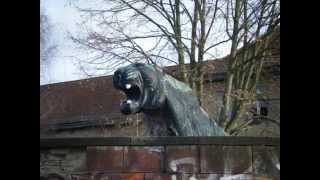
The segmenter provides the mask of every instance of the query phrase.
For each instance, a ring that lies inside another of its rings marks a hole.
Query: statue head
[[[127,99],[121,102],[120,109],[123,114],[132,114],[140,112],[143,110],[157,109],[163,106],[165,99],[163,92],[163,88],[160,82],[161,80],[162,71],[151,65],[139,63],[135,63],[130,65],[120,68],[114,73],[113,78],[113,83],[115,88],[123,91],[126,95]]]
[[[139,63],[135,63],[118,69],[114,74],[113,79],[113,83],[115,88],[126,93],[126,100],[122,101],[120,105],[120,111],[124,114],[132,114],[140,112],[143,112],[147,120],[148,128],[146,128],[147,135],[156,136],[166,136],[170,135],[183,136],[200,136],[225,135],[224,131],[212,120],[209,117],[201,108],[195,96],[193,96],[192,89],[186,84],[175,79],[169,75],[165,74],[162,70],[153,65]]]

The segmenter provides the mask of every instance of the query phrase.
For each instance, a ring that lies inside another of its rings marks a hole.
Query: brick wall
[[[258,179],[263,180],[280,179],[280,153],[279,138],[259,138],[237,137],[170,137],[152,138],[144,137],[142,138],[105,138],[51,139],[42,139],[40,142],[40,178],[46,179],[87,180],[151,180],[155,179],[164,180],[170,179],[175,180],[250,180]]]

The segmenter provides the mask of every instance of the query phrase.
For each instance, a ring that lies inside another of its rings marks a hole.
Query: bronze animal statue
[[[147,124],[147,129],[146,136],[225,136],[226,134],[221,127],[219,127],[215,121],[209,118],[208,114],[201,108],[195,96],[193,95],[192,90],[188,85],[180,81],[165,73],[159,68],[153,65],[139,63],[135,63],[130,65],[120,68],[114,73],[113,80],[114,87],[124,92],[128,98],[120,103],[120,109],[123,114],[132,114],[142,112],[145,116]]]

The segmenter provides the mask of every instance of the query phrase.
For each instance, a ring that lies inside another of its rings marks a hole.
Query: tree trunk
[[[232,44],[231,47],[228,66],[228,71],[226,84],[226,88],[224,98],[224,105],[222,109],[221,117],[219,121],[220,125],[222,125],[222,127],[226,127],[226,126],[229,122],[231,120],[232,104],[232,99],[231,94],[233,89],[234,79],[235,73],[234,75],[234,70],[237,58],[236,59],[236,54],[238,43],[239,24],[240,14],[241,0],[236,0],[235,9],[235,14],[233,20]]]
[[[178,69],[179,75],[179,77],[181,81],[186,82],[187,78],[186,75],[186,71],[184,57],[184,51],[181,36],[181,31],[180,14],[180,0],[175,0],[175,12],[176,16],[175,23],[175,31],[176,39],[178,54],[178,58],[179,66],[178,64],[179,71]]]
[[[203,60],[206,37],[205,26],[205,19],[206,1],[204,0],[202,0],[201,7],[199,10],[200,29],[200,35],[198,53],[198,59],[196,71],[196,81],[195,83],[196,87],[196,91],[200,106],[202,104],[203,96]]]
[[[195,86],[195,79],[194,77],[196,73],[196,56],[195,52],[196,48],[196,41],[197,33],[196,35],[197,26],[198,16],[198,12],[199,6],[198,1],[194,1],[194,9],[192,22],[191,39],[191,44],[190,61],[190,67],[188,75],[189,79],[189,84],[191,88],[194,88]]]

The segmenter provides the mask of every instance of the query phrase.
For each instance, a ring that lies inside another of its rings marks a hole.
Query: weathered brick
[[[252,176],[253,175],[247,174],[242,174],[232,175],[212,174],[182,174],[182,176],[181,180],[254,180]]]
[[[40,173],[43,177],[47,177],[48,175],[53,173],[62,175],[69,174],[75,172],[83,172],[87,171],[86,160],[86,148],[68,148],[64,149],[58,149],[42,150],[40,153]]]
[[[168,172],[172,172],[195,173],[199,171],[199,163],[198,150],[197,146],[168,146],[166,149],[166,168]]]
[[[82,175],[77,174],[73,174],[69,176],[72,177],[69,179],[74,180],[93,180],[93,176],[88,174],[80,174]]]
[[[94,180],[144,180],[144,174],[142,173],[138,173],[122,174],[110,174],[107,173],[103,174],[98,174],[94,176]]]
[[[131,147],[131,146],[125,148],[124,158],[125,166],[126,171],[133,172],[161,172],[163,168],[163,154],[164,148],[162,147]]]
[[[89,171],[93,172],[97,171],[108,172],[121,172],[123,169],[123,147],[117,146],[108,147],[102,146],[103,147],[96,146],[98,147],[88,147],[87,150],[87,166]]]
[[[145,180],[181,180],[181,179],[180,175],[176,174],[158,173],[146,173],[145,176]]]
[[[253,149],[253,172],[256,177],[261,179],[265,178],[266,179],[272,179],[276,180],[280,179],[280,148],[263,146],[254,146]]]
[[[120,174],[114,174],[102,173],[98,173],[93,176],[93,180],[110,180],[117,179],[115,180],[121,179]]]
[[[47,180],[63,180],[67,179],[67,174],[63,173],[50,173],[48,174],[44,174],[40,175],[40,179]]]
[[[121,175],[121,180],[144,180],[144,174],[142,173],[132,173],[130,174],[125,174]]]
[[[255,180],[275,180],[273,178],[261,176],[256,176],[252,179]]]
[[[255,180],[254,177],[250,174],[244,174],[228,175],[227,174],[222,176],[218,179],[221,180]]]
[[[181,176],[181,180],[195,180],[193,179],[200,180],[221,180],[218,178],[222,175],[212,174],[182,174]]]
[[[237,174],[252,173],[252,164],[251,147],[247,146],[220,146],[213,145],[209,146],[200,146],[200,155],[201,173],[227,174]]]

